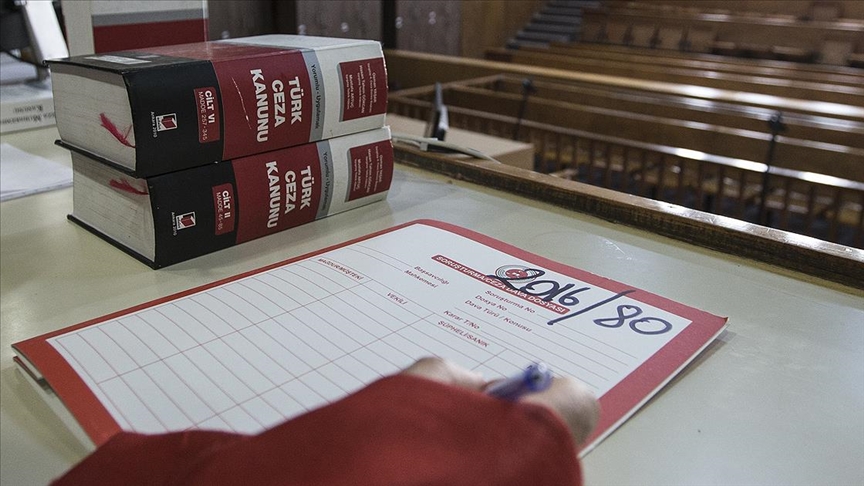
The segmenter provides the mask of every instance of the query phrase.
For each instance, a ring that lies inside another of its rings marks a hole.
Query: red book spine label
[[[233,161],[240,215],[238,223],[236,243],[240,243],[313,221],[317,218],[319,205],[322,194],[321,166],[317,144],[307,144],[300,146],[243,158]]]
[[[309,74],[302,53],[298,51],[288,51],[262,56],[252,56],[244,58],[212,61],[219,84],[222,101],[224,130],[224,148],[223,159],[234,159],[241,156],[274,150],[287,146],[303,144],[309,142],[312,104]]]
[[[236,215],[234,197],[234,192],[232,184],[221,184],[213,187],[212,192],[214,205],[215,227],[215,234],[220,235],[232,232],[235,227]]]
[[[369,144],[353,147],[349,150],[351,182],[349,186],[346,201],[350,201],[388,190],[392,179],[393,167],[393,153],[390,147],[390,139]]]
[[[341,120],[350,120],[385,113],[387,97],[386,70],[383,57],[339,63],[340,82],[342,91],[342,107]]]

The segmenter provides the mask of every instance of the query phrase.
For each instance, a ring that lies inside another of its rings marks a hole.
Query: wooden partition
[[[400,84],[414,85],[457,80],[470,76],[481,77],[506,71],[525,78],[560,80],[556,87],[538,83],[537,88],[546,94],[535,96],[524,107],[523,118],[566,128],[678,148],[808,172],[812,172],[864,182],[864,150],[861,143],[864,108],[849,105],[788,98],[678,84],[535,67],[522,64],[488,62],[400,52],[387,52],[391,79]],[[449,101],[471,109],[485,109],[492,113],[515,117],[521,108],[521,94],[517,90],[469,94],[474,87],[465,85],[452,90]],[[786,128],[779,132],[771,149],[772,132],[767,122],[779,111]],[[562,83],[568,84],[565,89],[558,89]]]
[[[771,136],[767,121],[774,113],[782,112],[786,130],[778,136],[768,172],[790,169],[800,172],[793,179],[835,180],[831,176],[853,182],[851,186],[841,182],[836,194],[823,190],[818,199],[828,208],[836,199],[841,210],[818,210],[806,202],[810,189],[796,184],[765,195],[765,207],[781,213],[787,205],[795,216],[777,217],[777,224],[791,218],[801,231],[818,219],[800,215],[815,211],[843,222],[832,230],[823,226],[819,237],[832,239],[831,232],[847,232],[838,228],[860,225],[860,205],[856,193],[864,168],[861,145],[864,110],[853,106],[814,102],[626,78],[548,69],[525,65],[450,58],[389,50],[387,54],[391,78],[400,84],[416,85],[438,81],[449,81],[499,72],[515,73],[519,78],[497,81],[494,97],[487,92],[473,100],[474,90],[483,88],[466,82],[451,86],[451,98],[456,110],[485,108],[484,117],[510,116],[512,124],[520,108],[522,79],[533,78],[539,99],[552,99],[524,113],[531,119],[521,121],[527,126],[533,123],[560,124],[554,129],[584,131],[583,141],[598,136],[630,138],[629,142],[667,147],[667,151],[718,160],[743,161],[750,167],[762,167],[768,160]],[[650,136],[643,139],[634,138],[635,131],[625,131],[626,125],[635,123],[634,114],[650,117],[671,119],[660,133],[658,124],[648,123],[638,129]],[[574,170],[549,162],[559,156],[537,149],[538,168],[573,178]],[[697,169],[687,171],[687,180],[698,180],[693,187],[701,187],[708,201],[719,188],[715,183],[702,183]],[[592,121],[598,113],[609,115],[609,106],[626,113],[625,123]],[[758,175],[750,174],[745,182],[752,186],[746,191],[751,195],[760,192]],[[541,137],[525,141],[533,142],[551,140],[566,136],[550,130]],[[847,161],[840,163],[825,147],[846,151]],[[740,189],[725,184],[719,192],[726,198]],[[681,164],[663,162],[674,171],[692,164],[686,161]],[[664,178],[663,186],[673,188],[679,180]],[[471,127],[489,127],[475,117]],[[791,206],[786,204],[781,193],[790,195]],[[737,143],[736,136],[744,135],[745,143]],[[489,105],[480,105],[481,99],[490,99]],[[695,137],[703,139],[699,144],[691,144]],[[749,155],[736,149],[749,147]],[[595,162],[602,165],[603,157],[595,157]],[[669,189],[674,194],[685,194],[675,189]],[[555,79],[552,83],[544,82],[543,78]],[[720,180],[730,180],[724,173]],[[809,145],[810,151],[799,149]]]
[[[423,152],[412,147],[396,143],[394,147],[397,162],[444,174],[451,177],[510,192],[665,236],[733,255],[774,265],[784,270],[797,272],[859,288],[864,288],[864,251],[792,233],[663,202],[618,192],[552,176],[482,160],[455,160],[444,155]]]
[[[452,126],[532,143],[535,148],[535,167],[537,171],[711,212],[735,217],[861,247],[864,230],[861,211],[864,204],[864,183],[762,163],[757,159],[723,156],[674,144],[640,141],[619,131],[598,131],[596,120],[603,110],[552,114],[556,110],[567,110],[569,106],[562,99],[572,94],[558,83],[536,80],[535,89],[525,106],[519,108],[524,96],[518,93],[522,79],[505,76],[495,76],[445,85],[444,100],[448,107]],[[391,94],[389,110],[404,116],[426,119],[431,106],[432,90],[430,86]],[[658,118],[641,118],[646,129],[666,134],[665,140],[672,140],[670,128],[661,126]],[[551,93],[556,100],[546,103],[532,98]],[[574,120],[593,119],[592,124],[575,128]],[[622,128],[626,122],[623,116],[611,122],[615,127]],[[763,140],[761,154],[769,149],[770,140]]]
[[[640,113],[624,110],[612,100],[607,106],[590,106],[532,94],[523,105],[523,95],[504,93],[489,89],[453,89],[448,91],[445,102],[450,105],[515,117],[521,112],[523,119],[648,143],[666,145],[739,159],[762,162],[766,161],[771,139],[767,129],[760,132],[715,124],[695,122],[687,119],[663,117],[653,113]],[[864,149],[789,137],[785,133],[776,139],[772,163],[777,166],[795,170],[807,170],[829,175],[864,181]],[[862,129],[859,123],[855,131],[861,136]],[[860,141],[844,136],[860,146]]]

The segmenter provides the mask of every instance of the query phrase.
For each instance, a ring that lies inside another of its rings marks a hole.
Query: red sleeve
[[[155,436],[123,433],[112,439],[59,480],[58,484],[122,483],[127,484],[173,484],[388,485],[580,485],[580,468],[568,428],[550,411],[540,406],[496,400],[483,394],[409,376],[399,375],[379,380],[347,398],[311,412],[255,436],[193,431]]]

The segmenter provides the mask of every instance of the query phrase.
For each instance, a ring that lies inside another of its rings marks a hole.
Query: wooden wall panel
[[[398,48],[406,50],[451,55],[459,55],[461,51],[462,18],[461,13],[463,2],[444,0],[397,0],[396,5],[396,40]]]
[[[216,1],[210,0],[208,4],[208,13],[209,19],[208,23],[209,37],[212,40],[228,38],[234,38],[264,34],[285,32],[278,29],[276,19],[273,13],[273,0],[220,0]]]
[[[325,2],[317,0],[296,0],[296,32],[304,35],[381,40],[382,26],[381,27],[382,9],[381,1],[376,0],[329,0]]]
[[[481,58],[487,49],[501,47],[531,20],[531,16],[546,4],[545,0],[282,0],[209,0],[209,31],[211,39],[231,38],[272,33],[296,33],[321,36],[373,39],[383,41],[383,14],[388,4],[395,12],[396,47],[402,50]]]

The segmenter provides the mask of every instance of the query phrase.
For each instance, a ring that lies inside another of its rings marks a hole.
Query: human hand
[[[521,396],[517,401],[543,406],[551,410],[559,416],[569,428],[576,444],[581,445],[594,429],[599,415],[599,405],[593,394],[584,384],[570,377],[555,377],[549,387],[542,391]],[[478,391],[483,391],[490,384],[478,373],[437,357],[426,357],[419,360],[401,372],[402,373],[421,377],[442,383]]]
[[[549,387],[541,391],[521,396],[518,401],[536,404],[550,408],[560,416],[570,429],[577,446],[583,444],[595,427],[599,416],[599,404],[593,393],[581,382],[570,377],[555,377]]]
[[[449,361],[436,357],[425,357],[420,359],[401,372],[403,374],[412,375],[436,381],[445,384],[473,390],[480,391],[486,386],[486,382],[480,373],[469,370]]]

